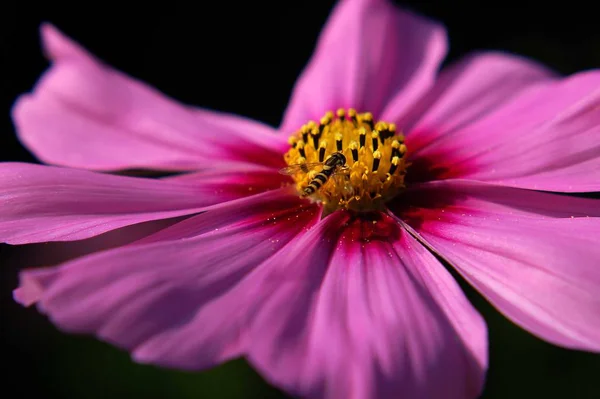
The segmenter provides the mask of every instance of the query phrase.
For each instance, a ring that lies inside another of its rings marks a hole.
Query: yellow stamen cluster
[[[382,208],[383,203],[395,196],[403,187],[407,164],[405,160],[407,149],[404,143],[404,136],[396,132],[396,125],[380,121],[375,123],[371,113],[358,113],[353,109],[340,109],[335,113],[328,111],[318,123],[311,121],[306,124],[289,139],[291,147],[284,157],[293,178],[295,182],[297,191],[301,194],[319,173],[323,171],[325,161],[335,152],[339,152],[345,156],[346,162],[345,166],[338,166],[322,186],[309,197],[323,204],[326,210],[330,212],[337,209],[349,209],[357,211],[370,211]]]

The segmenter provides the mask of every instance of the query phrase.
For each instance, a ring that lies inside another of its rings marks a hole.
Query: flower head
[[[83,239],[128,225],[186,215],[184,219],[130,244],[84,256],[58,266],[24,271],[14,297],[25,305],[36,304],[61,330],[93,334],[131,352],[136,361],[189,370],[201,369],[244,355],[268,381],[304,398],[382,398],[402,396],[414,398],[474,398],[481,392],[487,366],[487,336],[484,322],[436,256],[443,258],[511,320],[547,341],[570,348],[600,351],[600,207],[598,201],[559,194],[600,190],[600,71],[587,71],[564,79],[527,59],[496,53],[475,54],[437,73],[446,51],[446,34],[440,25],[379,0],[343,0],[335,7],[310,62],[297,83],[281,126],[277,130],[245,118],[181,106],[149,87],[108,67],[48,24],[41,28],[45,49],[53,63],[32,92],[19,98],[12,113],[21,141],[49,166],[8,163],[0,165],[0,240],[13,244]],[[188,172],[156,180],[98,173],[133,168]]]
[[[339,109],[335,118],[331,111],[326,113],[317,124],[311,121],[305,125],[294,135],[290,136],[289,142],[292,148],[284,155],[288,166],[281,172],[293,176],[299,193],[304,197],[311,197],[321,204],[329,212],[342,209],[364,212],[384,209],[386,202],[394,198],[404,185],[406,147],[403,135],[395,133],[395,125],[378,122],[376,126],[370,113],[359,114],[353,109],[345,110]]]

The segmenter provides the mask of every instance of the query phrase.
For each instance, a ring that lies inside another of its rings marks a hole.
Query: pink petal
[[[125,226],[141,222],[197,213],[209,206],[280,186],[282,181],[275,171],[267,175],[263,168],[253,172],[243,171],[233,172],[229,171],[193,174],[188,176],[162,180],[109,175],[80,170],[20,163],[5,163],[0,166],[0,241],[15,244],[50,241],[77,240],[90,237]]]
[[[248,316],[245,310],[252,299],[242,287],[255,287],[264,261],[282,249],[295,237],[317,221],[320,215],[317,207],[311,206],[300,212],[299,206],[306,203],[296,197],[273,191],[193,217],[186,220],[187,225],[182,229],[175,225],[170,230],[171,241],[149,241],[91,255],[54,268],[24,271],[21,275],[21,286],[15,293],[16,299],[25,304],[37,302],[40,309],[60,328],[69,332],[93,333],[105,340],[130,351],[136,360],[169,367],[194,370],[204,368],[242,354],[245,346],[244,323]]]
[[[421,95],[433,82],[439,66],[446,52],[446,35],[443,27],[423,17],[399,9],[386,0],[343,0],[335,7],[322,33],[314,54],[308,65],[296,84],[281,129],[287,132],[295,131],[309,120],[318,120],[326,111],[352,107],[361,112],[368,111],[379,117],[387,105],[398,111],[405,108]]]
[[[406,115],[386,115],[386,119],[395,121],[405,132],[415,132],[407,137],[407,142],[412,153],[417,154],[425,148],[455,131],[485,117],[522,92],[532,86],[551,81],[556,76],[540,65],[523,58],[501,53],[488,52],[472,54],[442,71],[435,84],[421,100],[414,104]]]
[[[60,264],[73,259],[99,251],[126,245],[146,237],[189,217],[188,215],[174,218],[149,221],[124,227],[89,238],[75,241],[61,241],[5,246],[0,251],[2,255],[2,266],[8,269],[17,270],[26,266],[31,268],[36,267],[43,267]]]
[[[426,249],[388,217],[379,218],[378,222],[353,220],[341,211],[331,215],[301,238],[289,251],[282,252],[270,260],[272,289],[255,310],[249,335],[249,359],[268,380],[301,397],[318,398],[379,398],[396,397],[399,393],[408,398],[475,398],[481,391],[487,364],[487,342],[485,323],[463,295],[457,284],[443,267]]]
[[[600,71],[585,72],[563,79],[544,79],[544,72],[530,65],[528,76],[526,67],[518,67],[510,80],[506,77],[495,92],[508,92],[512,90],[518,95],[510,97],[503,95],[497,109],[488,109],[474,118],[469,116],[469,102],[478,104],[480,100],[456,97],[458,110],[463,99],[462,111],[455,117],[425,117],[407,137],[407,144],[413,152],[415,170],[424,169],[433,170],[436,178],[464,178],[492,182],[509,186],[552,191],[575,192],[599,191],[600,185]],[[523,80],[523,91],[518,88],[518,79]]]
[[[19,137],[26,146],[45,162],[74,167],[107,170],[134,168],[147,168],[161,170],[190,170],[212,167],[216,164],[228,164],[232,161],[255,163],[271,166],[280,166],[283,162],[282,154],[287,150],[287,144],[284,137],[276,135],[270,127],[237,116],[205,110],[196,110],[173,101],[156,90],[105,65],[50,25],[44,25],[41,30],[45,49],[53,64],[43,76],[32,93],[20,97],[13,108],[13,116]]]
[[[555,344],[576,349],[600,351],[600,222],[600,201],[491,185],[481,183],[450,181],[423,184],[409,194],[407,200],[412,201],[412,207],[396,210],[438,253],[452,263],[462,275],[503,313],[516,323],[538,336]],[[430,200],[416,202],[417,198]]]

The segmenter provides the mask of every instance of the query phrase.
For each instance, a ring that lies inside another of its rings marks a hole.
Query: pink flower
[[[0,165],[0,240],[12,244],[83,239],[132,224],[188,215],[186,219],[130,244],[88,255],[55,267],[23,271],[15,299],[25,305],[35,304],[63,331],[93,334],[131,352],[136,361],[196,371],[242,355],[270,382],[304,398],[339,398],[474,398],[481,392],[487,367],[487,336],[484,322],[435,255],[445,260],[508,318],[541,338],[563,347],[600,351],[600,202],[557,193],[600,191],[600,71],[587,71],[563,79],[529,60],[498,53],[475,54],[438,73],[447,46],[444,28],[435,23],[402,11],[382,0],[346,0],[337,4],[309,64],[298,81],[281,127],[276,129],[240,117],[180,105],[145,85],[109,68],[49,25],[41,28],[45,51],[54,63],[32,93],[19,98],[12,113],[21,141],[42,160],[62,167],[7,163]],[[327,161],[333,176],[317,177],[321,167],[310,166],[289,176],[277,172],[288,164],[323,162],[341,148],[344,162]],[[133,168],[191,172],[158,180],[98,173]],[[313,183],[308,200],[299,195]]]

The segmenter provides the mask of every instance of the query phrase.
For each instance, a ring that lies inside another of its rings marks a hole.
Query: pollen
[[[353,109],[339,109],[335,112],[328,112],[317,122],[309,121],[290,137],[289,142],[291,147],[283,157],[288,165],[281,172],[292,176],[296,189],[300,196],[322,203],[327,213],[340,209],[344,209],[365,212],[382,209],[384,203],[397,195],[404,187],[404,180],[408,164],[406,160],[407,147],[404,143],[404,136],[397,132],[394,124],[381,121],[375,122],[371,113],[359,113]]]

